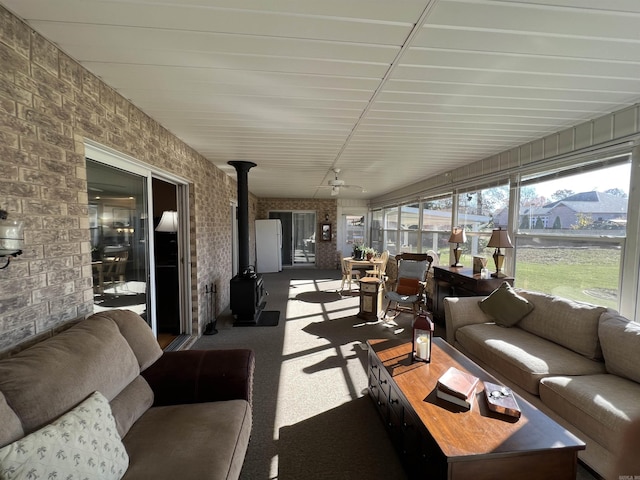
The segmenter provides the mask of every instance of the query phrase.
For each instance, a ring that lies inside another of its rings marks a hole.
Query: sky
[[[559,190],[567,189],[577,193],[591,191],[596,191],[603,192],[609,189],[616,188],[622,189],[625,193],[629,194],[630,172],[631,164],[625,164],[582,174],[574,177],[562,178],[534,185],[537,193],[550,199],[553,193]]]

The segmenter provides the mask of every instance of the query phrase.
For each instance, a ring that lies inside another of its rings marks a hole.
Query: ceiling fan
[[[328,181],[326,185],[321,185],[316,188],[331,188],[331,196],[336,196],[340,193],[340,188],[353,188],[358,189],[362,192],[365,191],[363,187],[356,185],[349,185],[345,183],[345,181],[338,178],[338,175],[341,170],[340,168],[333,168],[335,178]]]

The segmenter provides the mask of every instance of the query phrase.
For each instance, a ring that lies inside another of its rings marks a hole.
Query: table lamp
[[[492,234],[487,246],[495,248],[493,257],[496,268],[496,272],[491,274],[492,277],[497,278],[503,278],[507,276],[502,271],[504,260],[504,254],[501,253],[500,248],[513,248],[510,238],[507,231],[500,228],[493,230]]]
[[[460,267],[464,266],[460,263],[461,250],[459,246],[460,243],[466,243],[466,234],[464,229],[460,227],[453,227],[451,235],[449,239],[449,243],[454,243],[457,245],[453,250],[455,261],[451,266],[454,267]]]

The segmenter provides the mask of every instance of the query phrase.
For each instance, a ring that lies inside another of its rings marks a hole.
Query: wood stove
[[[234,326],[256,325],[261,312],[266,304],[265,300],[266,294],[262,276],[256,273],[253,265],[249,265],[249,244],[248,171],[257,164],[246,161],[232,161],[227,162],[237,170],[237,199],[238,203],[237,216],[238,225],[239,261],[240,273],[230,280],[230,305],[232,313],[235,317]]]

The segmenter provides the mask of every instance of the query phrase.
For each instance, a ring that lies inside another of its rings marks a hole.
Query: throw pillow
[[[419,280],[414,278],[405,278],[403,277],[398,279],[398,283],[396,291],[399,295],[414,295],[418,293],[419,287]]]
[[[534,305],[524,298],[516,293],[508,282],[503,282],[502,285],[495,290],[486,298],[478,302],[482,311],[494,319],[496,324],[506,327],[510,327],[514,325],[534,309]]]
[[[100,392],[95,392],[79,405],[48,425],[0,449],[0,478],[11,480],[46,479],[50,478],[63,479],[82,479],[119,480],[124,474],[128,466],[129,458],[118,434],[108,401]]]

